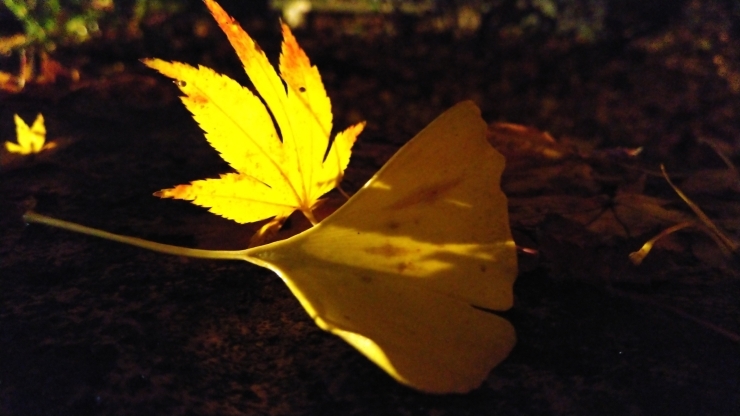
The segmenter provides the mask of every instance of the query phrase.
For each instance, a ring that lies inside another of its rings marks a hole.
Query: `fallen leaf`
[[[402,383],[430,392],[466,392],[480,385],[492,368],[507,356],[515,341],[514,328],[505,319],[474,307],[498,311],[508,310],[513,304],[512,286],[517,274],[515,247],[509,230],[506,199],[498,184],[505,160],[484,139],[485,126],[474,103],[464,102],[448,110],[406,145],[346,204],[315,227],[290,239],[248,250],[248,255],[261,260],[282,277],[319,327],[340,336]]]
[[[45,143],[46,139],[46,130],[43,116],[40,112],[30,128],[16,113],[14,117],[16,128],[17,144],[7,141],[5,143],[6,149],[11,153],[15,153],[23,155],[27,155],[34,154],[56,147],[54,142]]]
[[[29,213],[24,217],[26,221],[43,223],[171,254],[218,259],[240,259],[276,271],[319,327],[342,338],[400,382],[422,391],[436,393],[464,393],[478,387],[486,378],[491,369],[504,359],[514,346],[516,337],[513,326],[495,312],[508,310],[513,305],[513,284],[517,275],[516,248],[510,232],[506,197],[498,185],[506,161],[485,139],[485,124],[476,105],[469,101],[457,105],[440,116],[397,152],[373,178],[340,208],[316,226],[288,239],[240,251],[217,251],[186,249],[113,234]]]
[[[273,218],[260,232],[259,236],[275,231],[292,212],[299,210],[314,224],[318,223],[312,214],[322,196],[339,185],[350,159],[351,149],[365,122],[354,125],[337,134],[331,143],[332,118],[331,105],[317,68],[311,64],[304,51],[300,48],[287,25],[282,24],[283,39],[279,77],[261,49],[235,21],[213,0],[204,1],[235,50],[260,97],[231,79],[205,67],[193,67],[183,63],[149,59],[142,61],[148,66],[173,79],[184,94],[181,99],[206,134],[207,140],[237,172],[223,174],[220,178],[199,180],[155,193],[159,197],[189,200],[217,214],[240,223],[247,223]]]
[[[533,127],[510,123],[500,122],[494,122],[489,125],[487,131],[487,140],[506,157],[507,164],[511,170],[513,160],[517,165],[517,169],[527,166],[541,165],[543,163],[558,161],[570,155],[571,150],[556,142],[554,138],[547,132],[543,132]]]

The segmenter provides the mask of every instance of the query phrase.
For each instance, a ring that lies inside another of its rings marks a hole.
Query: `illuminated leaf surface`
[[[247,250],[246,254],[263,262],[282,277],[307,311],[320,327],[341,337],[401,382],[428,392],[466,392],[480,385],[492,368],[507,356],[515,342],[515,331],[506,319],[474,307],[500,311],[509,309],[513,302],[512,286],[517,273],[515,247],[510,235],[506,199],[498,186],[505,159],[484,140],[485,125],[476,106],[470,102],[464,102],[447,111],[409,142],[346,204],[315,227],[290,239]]]
[[[173,79],[184,94],[182,101],[205,132],[207,140],[236,171],[214,179],[197,180],[189,184],[159,191],[156,196],[189,200],[217,214],[241,223],[251,222],[276,217],[270,224],[277,226],[295,210],[300,210],[314,223],[313,210],[321,197],[339,184],[349,160],[353,143],[364,127],[362,122],[338,133],[330,147],[330,134],[332,127],[331,105],[316,67],[312,65],[286,25],[282,26],[284,38],[280,60],[280,77],[276,72],[261,49],[233,19],[215,2],[206,0],[206,4],[234,48],[254,86],[270,111],[255,94],[235,81],[208,68],[154,59],[143,60],[146,65]],[[278,122],[276,127],[270,115]]]

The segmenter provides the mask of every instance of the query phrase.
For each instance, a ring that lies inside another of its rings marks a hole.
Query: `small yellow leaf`
[[[17,114],[14,117],[16,128],[17,144],[7,141],[5,143],[5,147],[9,152],[24,155],[34,154],[56,147],[56,144],[52,142],[46,143],[46,130],[43,115],[39,113],[30,128]]]
[[[173,79],[184,94],[182,101],[205,132],[207,140],[236,171],[214,179],[201,180],[156,192],[157,196],[189,200],[217,214],[241,223],[252,222],[275,217],[268,225],[277,228],[294,210],[301,210],[314,225],[313,210],[323,195],[339,185],[349,161],[352,146],[365,125],[360,123],[338,134],[330,147],[332,123],[331,105],[317,69],[299,46],[287,25],[282,25],[284,38],[280,60],[280,77],[261,49],[234,20],[213,0],[204,1],[234,48],[254,86],[269,110],[257,96],[231,79],[202,66],[197,68],[181,63],[150,59],[142,61],[148,66]]]

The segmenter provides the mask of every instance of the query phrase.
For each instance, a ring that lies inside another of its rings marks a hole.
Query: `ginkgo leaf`
[[[259,259],[281,276],[318,326],[341,337],[402,383],[428,392],[466,392],[480,385],[492,368],[507,356],[515,342],[515,332],[510,323],[499,316],[479,309],[502,311],[509,309],[513,302],[512,288],[517,272],[515,247],[509,229],[506,198],[498,187],[505,160],[485,140],[486,126],[473,102],[464,102],[447,111],[409,142],[359,191],[343,206],[316,226],[290,239],[250,249],[244,254]]]
[[[278,225],[295,210],[301,210],[312,223],[316,223],[312,212],[322,196],[339,185],[349,161],[352,146],[365,124],[357,124],[339,133],[330,144],[332,125],[331,105],[317,68],[313,66],[286,25],[282,24],[283,38],[279,76],[261,49],[234,20],[213,0],[204,0],[212,14],[234,48],[255,88],[270,111],[255,94],[235,81],[206,67],[149,59],[142,61],[148,66],[173,79],[184,94],[181,100],[205,132],[207,140],[236,171],[214,179],[197,180],[189,184],[156,192],[156,196],[189,200],[217,214],[241,223],[246,223],[276,217],[268,226]]]
[[[499,184],[505,161],[503,156],[491,147],[485,139],[486,126],[473,102],[462,102],[441,115],[393,156],[381,170],[344,205],[316,226],[288,239],[240,251],[218,251],[186,249],[108,233],[33,214],[25,215],[27,221],[40,222],[171,254],[218,259],[241,259],[275,271],[284,281],[319,327],[342,338],[400,382],[422,391],[436,393],[467,392],[479,386],[493,367],[503,360],[514,346],[516,337],[513,325],[493,312],[507,310],[513,305],[513,286],[517,273],[516,249],[510,232],[506,198]]]
[[[24,155],[28,155],[33,154],[56,147],[56,143],[52,142],[46,143],[46,130],[43,116],[40,112],[33,123],[30,127],[15,113],[14,118],[16,128],[17,144],[7,141],[5,143],[5,147],[9,152]]]

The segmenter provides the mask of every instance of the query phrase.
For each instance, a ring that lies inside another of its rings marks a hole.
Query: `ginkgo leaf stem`
[[[62,220],[46,216],[30,211],[23,215],[24,220],[28,223],[37,223],[114,241],[167,254],[198,258],[228,260],[244,260],[258,265],[263,266],[260,261],[249,256],[246,250],[211,250],[195,249],[159,243],[154,242],[134,237],[120,235]]]

